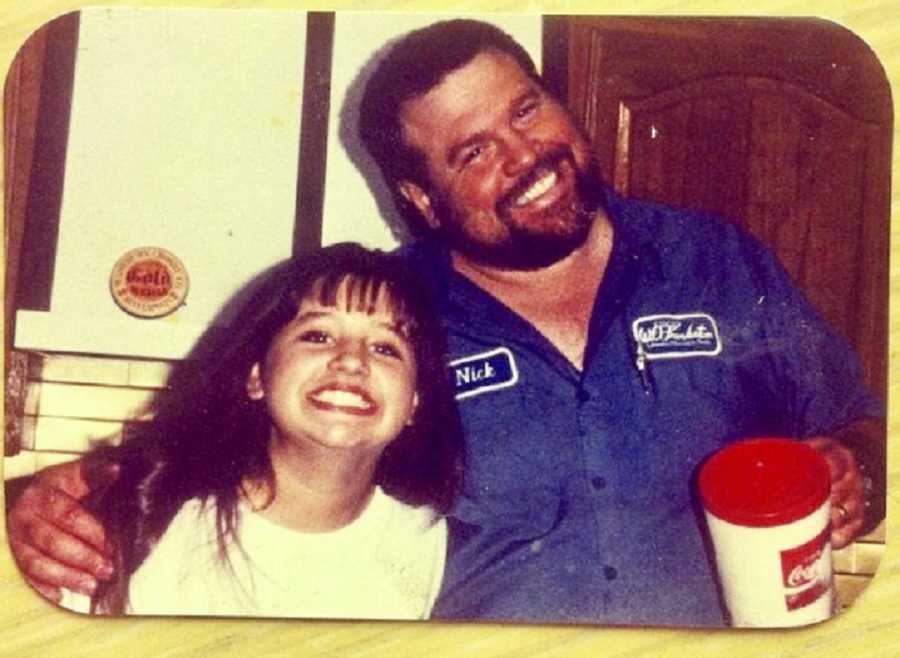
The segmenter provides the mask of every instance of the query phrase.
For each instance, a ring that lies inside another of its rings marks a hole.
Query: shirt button
[[[604,566],[603,571],[604,575],[607,580],[613,580],[617,577],[618,573],[614,567],[610,566]]]
[[[583,389],[579,389],[577,393],[577,397],[578,401],[582,402],[586,402],[591,399],[591,395],[587,390]]]
[[[600,490],[606,488],[607,482],[605,478],[598,476],[596,476],[591,479],[591,483],[594,489]]]

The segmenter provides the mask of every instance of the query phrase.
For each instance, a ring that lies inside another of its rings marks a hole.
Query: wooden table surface
[[[23,583],[8,551],[4,526],[0,531],[0,657],[59,656],[175,657],[289,656],[387,656],[570,657],[638,658],[663,656],[785,658],[846,656],[856,658],[888,658],[900,655],[900,547],[892,539],[900,526],[898,470],[898,455],[892,450],[889,456],[888,546],[878,574],[853,608],[844,615],[816,627],[790,631],[706,631],[447,623],[354,623],[289,621],[165,619],[91,619],[62,611],[44,602]],[[218,8],[261,7],[276,9],[359,9],[451,11],[524,11],[544,13],[707,15],[722,14],[816,16],[830,18],[859,34],[872,48],[888,72],[895,90],[900,87],[900,4],[895,0],[825,0],[820,2],[792,0],[733,3],[702,1],[633,0],[629,2],[542,0],[515,2],[458,1],[449,3],[395,0],[341,2],[194,0],[189,6]],[[72,0],[0,0],[0,63],[6,72],[16,51],[31,32],[51,18],[82,6]],[[891,307],[891,401],[895,402],[900,373],[893,356],[899,340],[896,304]],[[900,252],[896,235],[892,240],[891,298],[900,295]],[[178,1],[134,0],[127,2],[108,0],[102,5],[175,6]],[[889,436],[897,432],[896,403],[891,406]],[[900,208],[900,191],[895,184],[892,199],[892,217]],[[895,172],[900,152],[896,136],[894,142]]]

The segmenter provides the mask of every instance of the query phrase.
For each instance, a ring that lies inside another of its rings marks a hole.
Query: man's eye
[[[538,104],[535,100],[520,107],[515,111],[514,116],[517,119],[522,119],[528,117],[533,114],[538,109]]]
[[[485,152],[485,146],[475,146],[466,150],[463,155],[461,159],[461,165],[464,166],[470,163],[475,160]]]
[[[330,341],[330,337],[328,333],[320,330],[308,330],[300,334],[299,339],[302,342],[316,343],[323,344]]]

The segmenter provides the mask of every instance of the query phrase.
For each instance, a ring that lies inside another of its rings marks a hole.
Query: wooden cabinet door
[[[816,307],[859,353],[870,389],[884,399],[886,389],[888,224],[892,109],[888,84],[879,62],[859,39],[836,25],[819,20],[741,19],[668,19],[587,17],[570,19],[566,88],[570,107],[589,133],[606,179],[622,194],[716,212],[742,225],[774,250],[792,277]]]

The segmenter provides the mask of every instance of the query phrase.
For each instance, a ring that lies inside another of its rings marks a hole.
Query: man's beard
[[[596,210],[604,204],[604,196],[599,182],[598,167],[592,158],[586,171],[579,170],[575,162],[574,155],[568,146],[563,146],[543,156],[495,205],[495,213],[509,233],[501,242],[488,243],[476,242],[461,229],[462,220],[449,202],[440,194],[431,193],[433,208],[442,221],[439,236],[452,248],[477,263],[508,270],[532,270],[544,268],[563,259],[584,243],[590,231]],[[533,184],[543,171],[552,168],[558,173],[561,161],[566,161],[575,173],[575,197],[568,208],[551,209],[554,214],[567,213],[568,219],[561,224],[554,218],[548,216],[547,227],[531,221],[532,226],[522,226],[510,220],[509,215],[515,199]],[[549,228],[554,223],[557,227]]]

